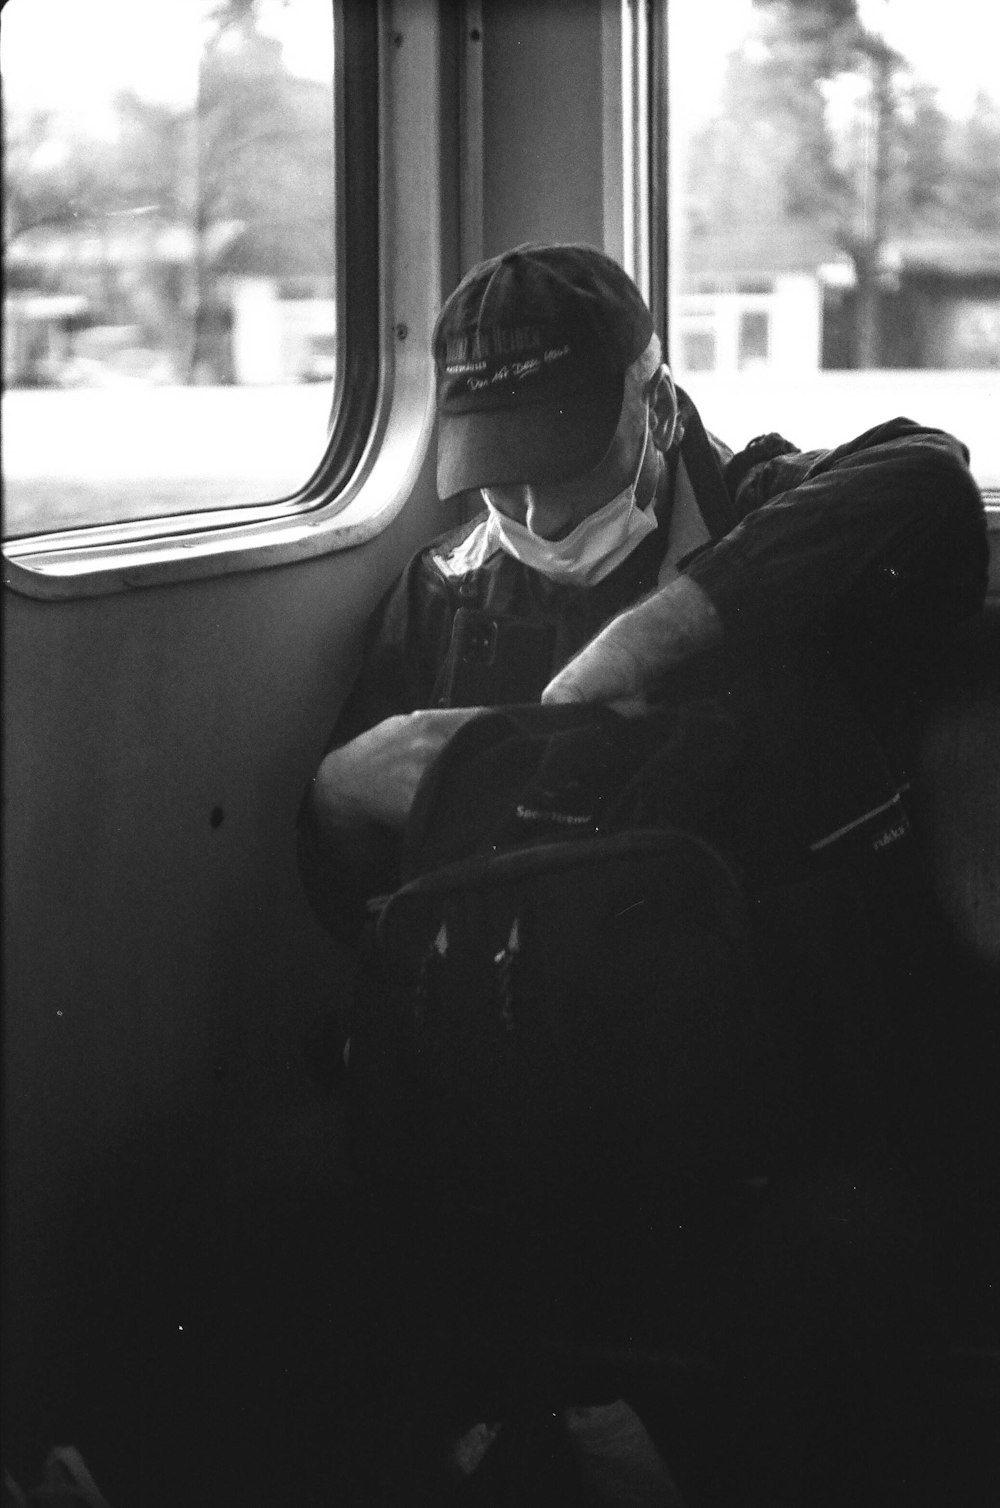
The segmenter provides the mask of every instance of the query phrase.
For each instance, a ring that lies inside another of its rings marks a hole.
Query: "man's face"
[[[648,425],[647,399],[638,388],[628,387],[617,429],[609,450],[594,470],[561,482],[508,485],[484,488],[483,492],[497,511],[528,528],[538,537],[555,541],[565,537],[585,518],[610,502],[634,481]],[[647,505],[655,486],[660,464],[658,453],[652,445],[647,445],[637,489],[639,506]]]

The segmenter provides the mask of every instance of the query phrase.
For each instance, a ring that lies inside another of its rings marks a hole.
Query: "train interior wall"
[[[320,1176],[334,1199],[346,1176],[328,1102],[309,1080],[306,1043],[344,988],[345,963],[303,904],[295,867],[294,814],[351,678],[362,626],[374,599],[428,524],[407,511],[373,546],[304,565],[109,597],[46,604],[11,595],[6,604],[6,883],[5,1100],[8,1437],[31,1459],[55,1440],[107,1433],[109,1421],[154,1406],[157,1373],[181,1377],[208,1341],[210,1291],[226,1300],[281,1231],[275,1200],[295,1206],[295,1181]],[[276,1296],[260,1291],[248,1306],[262,1328]],[[131,1420],[137,1438],[151,1421]]]

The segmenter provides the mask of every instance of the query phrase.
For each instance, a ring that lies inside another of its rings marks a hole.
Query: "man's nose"
[[[532,533],[541,538],[554,539],[565,533],[568,525],[571,521],[569,509],[566,504],[546,495],[544,489],[539,490],[529,486],[524,489],[525,505],[525,523]]]

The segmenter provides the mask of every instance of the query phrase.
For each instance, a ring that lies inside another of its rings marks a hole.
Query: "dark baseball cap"
[[[614,437],[622,409],[625,371],[647,347],[654,332],[651,315],[637,287],[617,263],[598,249],[578,244],[524,244],[475,266],[446,301],[434,327],[433,345],[438,387],[438,489],[442,499],[472,488],[531,482],[553,482],[584,474],[600,464]]]

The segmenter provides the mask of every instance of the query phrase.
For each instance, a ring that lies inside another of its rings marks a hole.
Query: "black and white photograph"
[[[2,99],[2,1157],[2,1508],[998,1508],[1000,1472],[1000,8],[970,0],[0,0]]]

